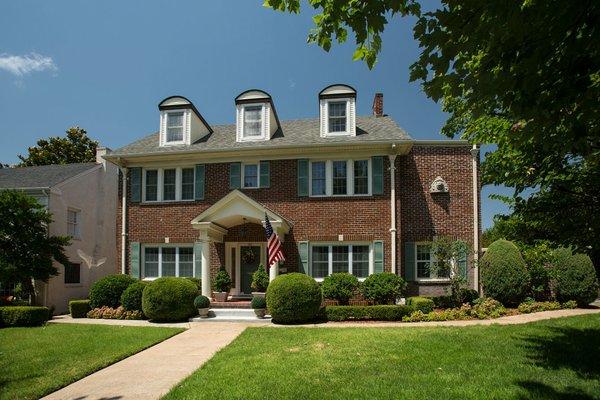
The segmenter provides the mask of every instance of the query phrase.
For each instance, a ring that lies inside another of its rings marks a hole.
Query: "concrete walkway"
[[[204,323],[193,327],[165,341],[90,375],[43,398],[45,399],[60,400],[74,399],[81,400],[99,400],[158,399],[167,393],[170,389],[197,369],[215,354],[219,350],[227,345],[237,337],[247,326],[246,324],[219,322],[221,323]],[[116,325],[126,325],[122,322],[135,322],[111,320]],[[62,323],[79,323],[74,320],[67,321],[63,318]]]

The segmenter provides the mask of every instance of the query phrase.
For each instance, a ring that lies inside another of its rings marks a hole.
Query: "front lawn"
[[[600,317],[596,314],[514,326],[494,326],[418,328],[250,328],[195,373],[172,390],[165,399],[366,399],[557,399],[567,398],[583,400],[600,398]]]
[[[93,372],[179,333],[183,329],[144,327],[128,327],[93,325],[57,324],[49,324],[42,327],[0,329],[0,399],[36,399],[65,386]]]

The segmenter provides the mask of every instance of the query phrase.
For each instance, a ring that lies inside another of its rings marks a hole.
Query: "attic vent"
[[[446,181],[440,176],[437,176],[433,181],[430,186],[430,193],[448,193],[449,191],[448,185]]]

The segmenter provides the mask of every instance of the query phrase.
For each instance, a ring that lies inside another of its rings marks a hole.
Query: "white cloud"
[[[37,53],[33,52],[25,55],[11,55],[4,53],[0,55],[0,69],[7,71],[10,73],[19,77],[35,72],[46,71],[46,70],[53,71],[59,70],[51,57],[43,56]]]

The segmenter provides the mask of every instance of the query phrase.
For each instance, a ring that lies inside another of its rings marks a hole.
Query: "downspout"
[[[473,206],[473,222],[474,220],[473,237],[474,251],[473,255],[474,267],[474,289],[479,292],[479,270],[478,266],[479,252],[479,196],[478,173],[479,149],[475,143],[471,149],[472,161],[472,176]]]
[[[396,206],[395,183],[395,172],[396,168],[395,166],[396,154],[388,155],[390,163],[390,204],[391,220],[390,224],[391,246],[391,272],[396,275],[396,257],[397,251],[396,236]],[[395,144],[391,146],[395,150]]]
[[[122,182],[122,218],[121,241],[121,273],[126,275],[126,225],[127,203],[127,168],[121,167],[120,169],[123,177]]]

